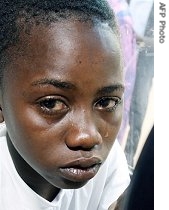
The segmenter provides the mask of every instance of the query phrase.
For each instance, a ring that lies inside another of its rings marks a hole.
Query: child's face
[[[101,164],[106,158],[115,140],[121,122],[122,112],[122,103],[120,103],[123,95],[123,78],[120,63],[120,53],[118,40],[110,28],[106,25],[102,24],[95,26],[88,23],[83,23],[76,21],[65,21],[54,23],[51,27],[39,26],[33,27],[30,35],[21,33],[20,42],[17,46],[10,49],[12,59],[4,75],[4,88],[1,97],[1,104],[5,120],[10,138],[20,154],[29,164],[29,165],[51,184],[60,188],[77,188],[82,186],[91,178],[95,176]]]

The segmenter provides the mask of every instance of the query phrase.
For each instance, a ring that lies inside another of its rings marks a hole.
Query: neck
[[[59,189],[52,185],[46,180],[29,165],[21,156],[17,151],[13,145],[7,133],[7,142],[9,151],[16,169],[19,175],[28,186],[34,191],[46,200],[51,201],[56,197],[60,190],[61,189]]]

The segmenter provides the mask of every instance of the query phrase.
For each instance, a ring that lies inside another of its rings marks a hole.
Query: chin
[[[87,184],[89,180],[88,181],[78,182],[68,180],[64,180],[64,182],[63,180],[61,184],[60,182],[58,186],[58,183],[54,185],[56,187],[62,189],[77,189],[82,187]]]

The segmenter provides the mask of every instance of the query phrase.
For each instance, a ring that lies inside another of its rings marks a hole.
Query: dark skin
[[[16,46],[9,49],[11,59],[4,74],[3,83],[3,87],[1,91],[0,100],[3,115],[8,131],[8,146],[17,171],[22,178],[33,190],[46,199],[50,201],[58,194],[60,188],[75,189],[83,186],[92,178],[97,174],[97,172],[107,157],[114,142],[120,126],[122,117],[123,79],[123,75],[121,67],[121,62],[119,42],[116,36],[108,25],[102,23],[94,24],[70,20],[63,20],[65,21],[53,23],[51,27],[41,25],[32,27],[29,35],[22,32],[20,35],[20,41]]]

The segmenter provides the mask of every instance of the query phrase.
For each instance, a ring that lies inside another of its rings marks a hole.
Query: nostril
[[[75,147],[71,147],[67,145],[68,148],[73,151],[81,151],[79,150],[88,151],[92,151],[92,150],[97,148],[97,145],[92,146],[94,147],[88,147],[90,148],[82,146]]]

